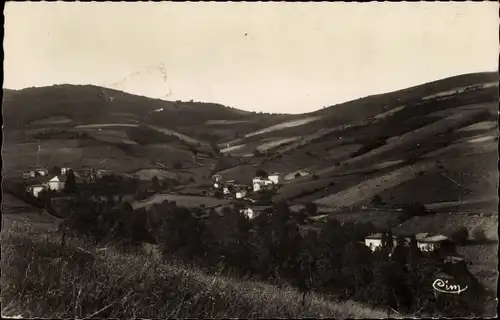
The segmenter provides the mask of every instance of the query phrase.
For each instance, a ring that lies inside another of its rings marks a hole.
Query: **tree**
[[[262,153],[257,149],[256,149],[253,151],[253,155],[256,157],[258,157],[262,156]]]
[[[314,174],[312,176],[313,181],[314,180],[318,180],[319,179],[318,175]]]
[[[211,140],[210,142],[210,146],[215,154],[216,155],[220,155],[220,149],[219,149],[217,144],[215,140]]]
[[[178,162],[175,162],[173,166],[175,170],[176,169],[182,169],[182,163]]]
[[[375,195],[372,199],[371,201],[372,205],[373,205],[377,206],[382,204],[382,199],[380,195]]]
[[[468,241],[469,237],[469,233],[467,228],[464,226],[462,226],[451,235],[451,240],[458,244],[464,244]]]
[[[300,172],[296,172],[298,173],[295,173],[294,177],[297,178],[301,177],[301,176]]]
[[[57,166],[54,166],[51,170],[51,174],[58,175],[62,174],[61,173],[61,168]]]
[[[316,204],[312,202],[310,202],[305,205],[305,207],[306,213],[310,216],[315,216],[317,213],[317,209],[318,209]]]
[[[67,173],[66,178],[65,187],[64,185],[66,191],[70,193],[76,192],[77,185],[76,184],[76,179],[74,173],[72,169],[70,169]]]
[[[264,178],[268,176],[268,173],[265,171],[261,169],[260,169],[256,171],[256,176],[262,178]]]
[[[408,204],[404,204],[402,207],[403,212],[409,216],[411,217],[416,216],[421,216],[426,215],[431,213],[423,204],[416,202],[415,202]]]
[[[153,176],[152,181],[152,187],[154,191],[158,193],[161,192],[162,188],[160,184],[159,179],[158,180],[157,176]]]

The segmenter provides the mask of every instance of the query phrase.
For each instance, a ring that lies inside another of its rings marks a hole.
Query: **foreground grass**
[[[92,248],[83,240],[72,239],[66,248],[61,248],[56,235],[31,234],[18,228],[2,231],[1,287],[2,316],[70,318],[110,317],[117,318],[181,318],[192,317],[215,318],[298,318],[306,317],[326,318],[387,318],[387,313],[369,308],[354,302],[332,302],[314,294],[309,295],[306,305],[302,307],[300,293],[290,288],[282,288],[251,281],[239,281],[220,276],[207,275],[201,271],[172,262],[166,264],[154,261],[141,253],[123,253],[110,246],[103,250]]]

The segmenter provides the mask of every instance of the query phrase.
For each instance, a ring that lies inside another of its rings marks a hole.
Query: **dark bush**
[[[372,198],[371,202],[372,204],[377,206],[382,204],[383,203],[382,199],[380,195],[376,195]]]
[[[468,229],[464,226],[463,226],[459,228],[451,235],[452,242],[453,241],[458,244],[466,244],[469,239],[469,234]]]
[[[182,163],[178,162],[175,162],[173,166],[175,170],[176,169],[182,169]]]

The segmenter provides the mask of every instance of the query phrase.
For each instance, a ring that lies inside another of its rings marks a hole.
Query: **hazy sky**
[[[498,61],[498,6],[496,2],[474,3],[263,3],[31,3],[9,2],[5,4],[4,88],[15,89],[64,83],[108,86],[132,93],[170,100],[189,100],[216,102],[246,110],[294,113],[306,112],[372,94],[387,92],[446,77],[465,73],[497,70]]]

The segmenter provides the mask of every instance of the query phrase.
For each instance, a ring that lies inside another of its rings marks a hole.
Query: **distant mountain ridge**
[[[70,121],[59,121],[57,125],[70,127],[100,123],[128,123],[153,125],[173,130],[205,140],[215,140],[220,143],[240,138],[257,131],[289,121],[293,121],[312,116],[317,117],[320,121],[296,127],[294,131],[313,126],[315,130],[355,122],[372,117],[402,105],[420,100],[425,96],[459,87],[490,82],[498,82],[498,73],[489,72],[468,74],[451,77],[393,92],[365,97],[303,114],[275,114],[250,112],[229,107],[221,104],[190,101],[168,101],[140,96],[113,89],[89,85],[58,85],[17,90],[4,89],[3,110],[5,130],[22,129],[42,123],[45,118],[61,117]],[[210,122],[219,123],[219,126],[206,126]],[[291,130],[284,126],[282,131]],[[161,109],[161,112],[153,112]]]

